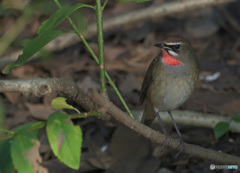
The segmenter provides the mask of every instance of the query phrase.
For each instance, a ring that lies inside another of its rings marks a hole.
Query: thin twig
[[[88,112],[75,114],[69,115],[69,119],[74,119],[85,118],[91,116],[99,116],[103,113],[98,111],[94,111],[92,112]]]
[[[108,0],[105,0],[105,1],[102,7],[102,11],[103,11],[105,7],[108,2]]]

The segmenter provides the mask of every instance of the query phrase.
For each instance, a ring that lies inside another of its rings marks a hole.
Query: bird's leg
[[[173,123],[179,137],[179,144],[177,148],[180,147],[180,150],[176,156],[177,157],[184,149],[184,143],[182,139],[181,134],[179,130],[173,117],[170,111],[168,111],[168,113]]]
[[[172,145],[167,131],[161,118],[159,112],[156,112],[156,116],[160,125],[165,136],[165,140],[163,144],[164,146],[162,150],[166,148],[165,147],[169,146],[170,147]]]

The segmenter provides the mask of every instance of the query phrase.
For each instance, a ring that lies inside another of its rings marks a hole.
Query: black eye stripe
[[[170,47],[172,49],[179,49],[180,47],[180,45],[178,44],[174,45],[168,45],[168,47]]]

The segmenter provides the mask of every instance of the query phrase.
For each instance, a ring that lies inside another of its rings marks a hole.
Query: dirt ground
[[[190,99],[178,109],[221,115],[230,117],[240,111],[240,15],[239,10],[240,6],[240,1],[223,5],[202,8],[154,19],[126,25],[104,33],[106,66],[107,71],[118,87],[131,110],[140,110],[144,108],[138,104],[141,85],[146,71],[153,58],[159,53],[159,49],[152,45],[159,42],[167,35],[180,35],[189,40],[196,51],[200,69],[199,77],[196,88]],[[192,172],[196,173],[213,172],[208,168],[212,162],[183,154],[175,158],[176,152],[163,151],[159,153],[159,146],[142,137],[123,126],[101,121],[93,116],[79,120],[74,120],[74,123],[81,126],[84,136],[81,159],[81,169],[75,170],[68,168],[56,159],[49,146],[45,131],[41,129],[39,136],[41,143],[40,151],[43,158],[43,165],[48,168],[50,173],[81,173],[123,173],[170,173],[174,172],[183,173]],[[78,42],[59,51],[51,52],[47,54],[41,54],[41,58],[35,59],[20,67],[16,68],[8,75],[1,74],[1,79],[29,78],[40,77],[57,77],[75,81],[77,85],[85,90],[92,88],[99,90],[99,73],[97,65],[82,43]],[[40,98],[34,96],[30,94],[12,93],[2,93],[1,96],[6,109],[6,125],[9,130],[25,123],[39,120],[49,115],[52,110],[49,105],[51,100],[58,95],[54,94]],[[236,133],[228,133],[218,140],[214,139],[213,129],[179,125],[184,141],[218,151],[239,156],[240,135]],[[104,12],[104,19],[136,10],[146,8],[150,6],[169,2],[165,0],[142,3],[109,1]],[[21,48],[21,40],[34,36],[40,23],[49,16],[51,12],[38,13],[28,26],[22,32],[16,41],[6,51],[6,55]],[[14,10],[1,18],[0,35],[6,32],[7,28],[16,20],[17,16],[20,12]],[[109,84],[108,93],[111,101],[123,110],[125,110],[114,91]],[[97,54],[97,38],[95,36],[87,40]],[[83,12],[91,23],[95,21],[94,13],[87,10]],[[178,137],[172,125],[167,125],[168,131],[172,137]],[[69,24],[65,20],[60,27],[69,28]],[[89,1],[71,0],[72,3]],[[158,124],[153,124],[153,128],[159,128]],[[223,172],[222,169],[215,172]],[[94,4],[94,1],[88,2]]]

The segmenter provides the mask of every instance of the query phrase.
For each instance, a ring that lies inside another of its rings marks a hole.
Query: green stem
[[[102,13],[101,6],[101,0],[96,0],[96,8],[97,26],[98,44],[99,63],[100,71],[100,78],[101,94],[105,96],[106,96],[106,87],[105,70],[104,52],[104,48],[103,31]]]
[[[77,114],[69,115],[69,119],[70,119],[85,118],[89,116],[97,116],[102,114],[102,112],[97,111],[95,112],[91,112],[81,113]]]
[[[86,118],[84,117],[93,116],[97,116],[102,114],[102,112],[97,111],[95,112],[91,112],[81,113],[77,114],[69,115],[69,119]],[[17,133],[4,129],[0,129],[0,131],[3,131],[9,133],[9,134],[1,136],[0,137],[0,141],[3,140],[9,139],[13,137],[16,133],[17,135]],[[35,126],[31,127],[28,129],[26,130],[31,131],[32,131],[43,128],[46,124],[46,122],[43,122],[42,120],[42,122]]]
[[[102,11],[103,11],[108,1],[109,0],[105,0],[105,1],[102,7]]]
[[[39,121],[41,122],[39,123],[35,126],[29,128],[28,130],[31,131],[37,130],[43,128],[46,124],[47,123],[43,121]]]
[[[9,135],[0,136],[0,141],[3,140],[9,139],[13,137],[15,135],[13,134],[7,134]]]
[[[76,33],[82,41],[83,42],[85,46],[88,50],[91,55],[97,63],[99,66],[99,60],[98,58],[92,49],[89,45],[88,43],[78,29],[69,16],[68,18],[67,18],[69,22],[72,26]],[[109,82],[110,85],[112,86],[120,100],[128,113],[132,118],[134,118],[131,112],[122,96],[120,92],[113,81],[112,80],[106,71],[105,72],[106,77]],[[61,8],[61,4],[59,4],[58,0],[55,0],[55,2],[59,8]]]
[[[6,129],[0,129],[0,132],[5,132],[9,134],[14,134],[14,132]]]

